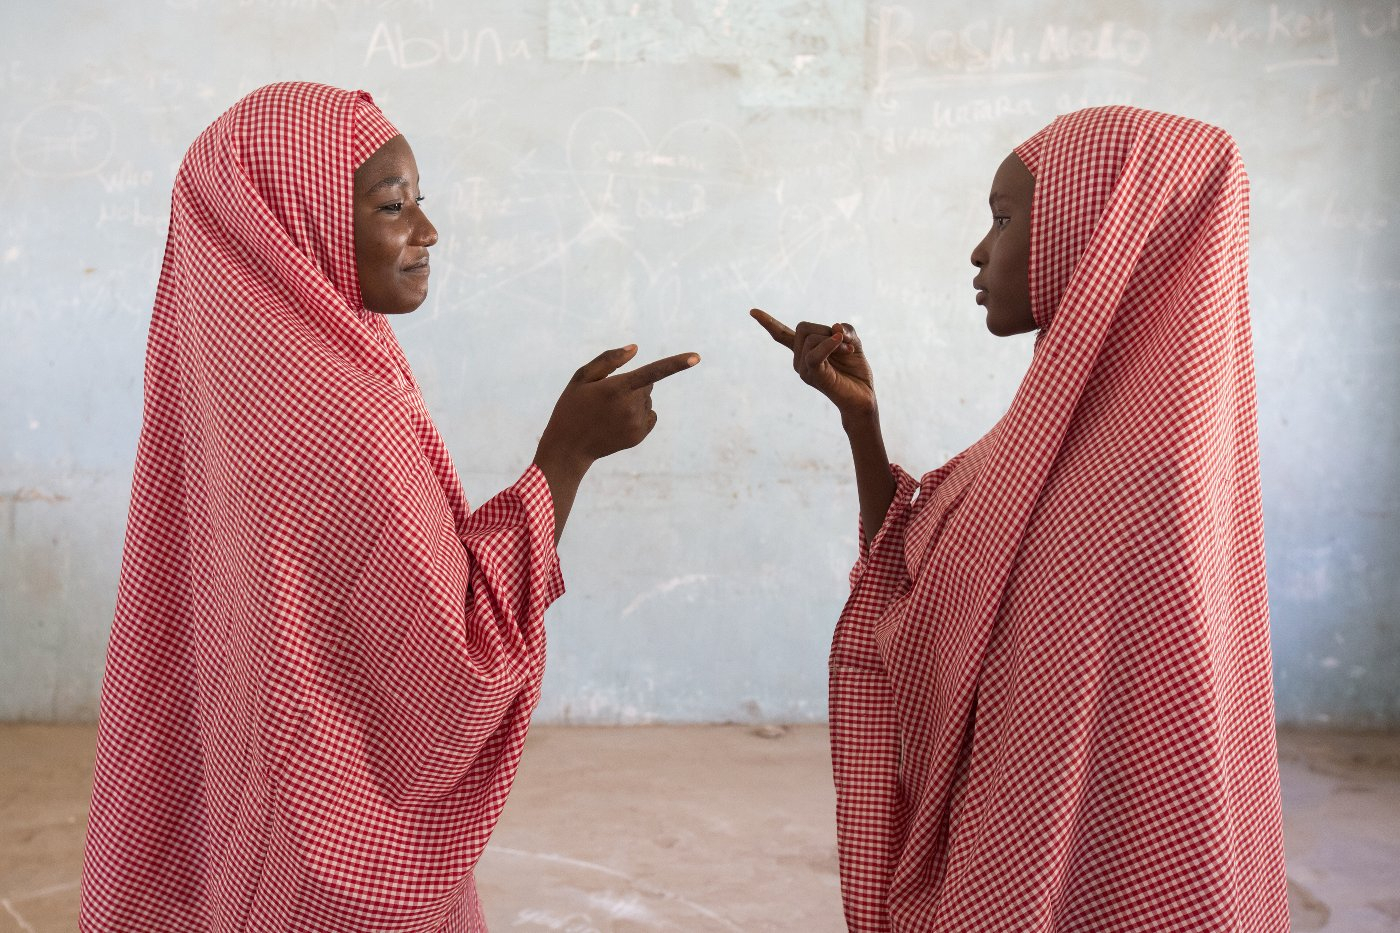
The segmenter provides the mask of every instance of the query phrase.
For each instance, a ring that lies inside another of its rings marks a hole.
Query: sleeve
[[[910,574],[910,554],[921,554],[945,509],[936,504],[955,493],[943,485],[966,456],[966,452],[917,481],[897,465],[890,466],[897,488],[882,526],[870,542],[861,528],[859,556],[850,574],[851,592],[835,629],[830,661],[829,702],[830,736],[837,801],[837,833],[844,908],[848,927],[854,933],[887,933],[890,928],[888,897],[909,810],[901,785],[902,751],[898,702],[880,654],[879,634],[885,625],[901,620],[915,583]]]
[[[444,549],[459,545],[462,560],[452,561],[466,586],[448,589],[454,601],[463,587],[465,614],[459,607],[427,605],[421,623],[410,628],[396,652],[385,660],[381,690],[393,715],[380,724],[387,742],[398,744],[395,754],[385,757],[388,795],[400,804],[435,799],[454,791],[480,797],[477,813],[484,808],[498,812],[514,775],[530,717],[539,699],[545,659],[544,611],[565,591],[554,538],[553,502],[540,468],[532,464],[516,483],[483,504],[469,516],[459,536],[441,536]],[[455,615],[461,622],[444,626]]]
[[[869,540],[862,522],[859,526],[859,554],[849,576],[851,592],[836,628],[831,659],[832,667],[857,667],[865,669],[880,669],[880,663],[874,637],[875,621],[890,605],[908,592],[912,584],[905,561],[905,535],[911,516],[916,508],[915,492],[919,489],[919,482],[900,467],[892,464],[891,470],[896,482],[895,492],[884,520],[873,541]]]
[[[517,481],[457,523],[437,481],[428,470],[399,472],[396,483],[379,483],[380,499],[363,507],[375,511],[375,534],[334,617],[340,634],[319,634],[315,645],[279,648],[274,657],[295,670],[297,701],[291,744],[272,763],[288,770],[284,786],[321,787],[314,795],[358,799],[363,810],[447,807],[466,813],[489,834],[513,780],[531,714],[539,699],[545,656],[544,611],[564,590],[555,543],[552,497],[542,472],[532,464]]]
[[[887,905],[888,891],[898,853],[899,828],[903,804],[899,784],[899,728],[894,698],[880,658],[875,635],[876,621],[912,588],[904,558],[904,539],[918,484],[904,469],[891,465],[897,488],[883,523],[871,542],[862,526],[859,533],[859,556],[850,574],[851,592],[836,627],[830,659],[829,680],[830,739],[837,800],[837,835],[845,919],[852,933],[884,933],[890,929]]]

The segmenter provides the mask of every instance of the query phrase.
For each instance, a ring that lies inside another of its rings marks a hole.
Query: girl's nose
[[[436,244],[438,240],[438,233],[434,225],[424,215],[422,219],[423,225],[419,232],[419,242],[425,246],[430,247]]]

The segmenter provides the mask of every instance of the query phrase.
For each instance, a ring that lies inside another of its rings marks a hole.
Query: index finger
[[[620,374],[616,378],[623,380],[623,384],[630,389],[640,389],[691,367],[700,361],[699,355],[692,352],[679,354],[652,362],[627,373]]]
[[[774,340],[790,349],[795,349],[795,334],[792,329],[760,309],[755,308],[750,310],[750,315],[765,329]]]

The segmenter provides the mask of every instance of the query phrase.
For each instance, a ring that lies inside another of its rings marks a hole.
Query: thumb
[[[623,347],[605,351],[576,371],[574,381],[591,382],[603,379],[625,364],[635,356],[638,348],[634,343]]]

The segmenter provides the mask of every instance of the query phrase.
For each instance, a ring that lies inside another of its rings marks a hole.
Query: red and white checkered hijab
[[[355,167],[397,133],[365,93],[290,82],[255,90],[224,114],[193,143],[175,180],[169,238],[149,335],[145,404],[118,599],[103,689],[98,755],[84,871],[82,923],[87,930],[464,930],[481,925],[470,873],[506,799],[544,661],[542,608],[561,591],[547,488],[534,468],[516,487],[470,514],[454,469],[388,325],[361,303],[354,251],[352,188]]]
[[[1033,312],[1041,330],[1033,360],[1008,414],[985,438],[919,483],[897,468],[898,491],[885,524],[852,573],[853,592],[837,628],[832,654],[831,706],[843,885],[848,921],[856,931],[1287,930],[1287,915],[1273,713],[1247,282],[1248,183],[1236,146],[1226,133],[1193,120],[1111,106],[1063,116],[1015,150],[1034,175],[1030,269]]]

